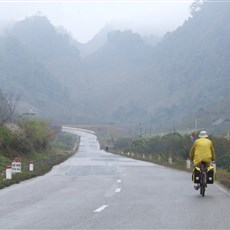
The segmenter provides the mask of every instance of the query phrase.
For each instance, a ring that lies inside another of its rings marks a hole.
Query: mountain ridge
[[[227,105],[230,97],[228,75],[229,71],[229,49],[230,43],[227,38],[230,33],[230,26],[226,23],[229,19],[228,12],[230,5],[218,2],[213,4],[203,3],[200,11],[194,11],[192,17],[176,30],[168,34],[154,45],[150,45],[139,35],[129,30],[121,31],[110,31],[107,35],[107,40],[96,46],[86,55],[80,54],[82,48],[80,43],[75,43],[68,34],[59,34],[47,18],[26,19],[13,27],[6,36],[6,40],[12,44],[5,47],[0,53],[0,57],[7,59],[0,66],[0,81],[7,86],[1,87],[5,91],[12,89],[16,89],[20,86],[38,99],[30,101],[39,107],[43,115],[55,118],[56,114],[48,112],[49,106],[53,104],[55,113],[62,113],[56,121],[63,122],[72,120],[73,114],[79,123],[111,123],[135,126],[140,123],[150,126],[157,130],[167,129],[175,125],[179,128],[194,128],[194,120],[198,119],[201,127],[206,127],[212,130],[216,129],[211,124],[224,114],[226,119],[229,114],[223,105]],[[28,75],[34,76],[34,83],[41,89],[38,94],[32,94],[25,82],[21,83],[25,77],[22,71],[28,71]],[[34,44],[28,36],[43,37]],[[14,73],[9,67],[16,65],[17,72],[21,62],[19,74]],[[34,31],[33,35],[30,34],[31,28],[30,22],[37,20],[33,25]],[[47,102],[39,103],[39,94],[43,96]],[[4,38],[0,37],[0,46],[4,47]],[[14,84],[10,83],[10,75],[14,75]],[[10,51],[10,46],[17,47],[17,51]],[[10,52],[16,52],[15,57],[10,58]],[[36,22],[42,32],[38,33]],[[48,88],[43,88],[48,83]],[[214,21],[209,19],[214,17]]]

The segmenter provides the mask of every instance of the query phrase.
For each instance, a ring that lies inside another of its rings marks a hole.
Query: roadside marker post
[[[29,171],[34,171],[34,165],[32,161],[31,161],[29,165]]]
[[[216,163],[212,163],[212,164],[214,168],[214,173],[216,173]]]
[[[186,168],[189,169],[191,168],[191,165],[190,158],[187,158],[186,161]]]
[[[169,164],[172,165],[172,157],[169,157],[168,160]]]
[[[18,158],[14,158],[12,164],[12,173],[21,173],[21,159],[17,157]]]
[[[6,166],[6,179],[12,179],[12,167],[10,166]]]

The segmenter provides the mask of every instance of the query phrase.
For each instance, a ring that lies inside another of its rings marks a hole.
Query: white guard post
[[[6,179],[12,179],[12,167],[10,166],[6,166]]]
[[[169,164],[172,165],[172,157],[169,157],[168,160]]]
[[[212,165],[214,168],[214,173],[216,173],[216,163],[212,163]]]
[[[186,168],[189,169],[191,168],[191,165],[190,158],[187,158],[186,161]]]
[[[34,171],[34,165],[32,161],[31,161],[29,165],[29,171]]]

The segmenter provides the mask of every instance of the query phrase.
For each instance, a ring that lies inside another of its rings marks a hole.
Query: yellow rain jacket
[[[193,160],[194,164],[194,165],[198,165],[201,162],[205,162],[210,163],[211,161],[215,161],[215,153],[214,148],[212,143],[213,142],[208,139],[203,137],[198,139],[194,142],[189,154],[190,159]]]

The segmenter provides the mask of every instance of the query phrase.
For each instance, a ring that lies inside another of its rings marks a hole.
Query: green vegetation
[[[12,184],[18,183],[23,180],[42,175],[51,170],[53,166],[62,162],[68,158],[74,153],[79,142],[79,137],[67,133],[61,132],[61,127],[51,127],[47,121],[44,121],[32,119],[22,119],[15,123],[10,123],[0,124],[0,188],[3,188]],[[11,165],[13,158],[20,158],[22,165],[22,173],[14,173],[12,180],[6,180],[5,172],[6,166]],[[29,171],[29,165],[32,161],[34,165],[34,171]]]
[[[116,150],[121,150],[124,152],[137,153],[141,153],[150,154],[154,157],[158,158],[159,155],[164,158],[168,158],[170,156],[176,159],[185,159],[188,155],[188,150],[191,146],[191,141],[189,135],[182,136],[178,133],[174,132],[176,133],[172,133],[162,136],[163,137],[157,136],[148,138],[142,137],[120,139],[115,142],[114,146]]]
[[[172,167],[180,169],[186,170],[185,165],[186,167],[185,160],[188,158],[190,149],[192,145],[190,135],[182,135],[176,132],[161,136],[157,136],[148,138],[144,137],[130,138],[121,138],[114,142],[114,153],[123,154],[139,159],[143,159],[143,154],[145,160]],[[215,149],[216,153],[217,175],[217,179],[223,184],[230,188],[230,140],[224,137],[220,137],[210,136],[210,138],[213,142]],[[168,160],[171,156],[173,164],[169,164]]]
[[[176,132],[170,133],[163,136],[157,136],[148,138],[144,137],[130,138],[122,138],[115,141],[114,145],[114,149],[125,152],[136,153],[143,153],[152,155],[154,157],[158,157],[159,155],[167,160],[169,156],[173,158],[174,162],[183,162],[189,156],[189,152],[192,145],[191,138],[190,140],[190,135],[186,134],[187,135],[182,135]],[[223,137],[218,137],[210,136],[210,138],[213,142],[215,149],[217,157],[216,162],[219,168],[226,169],[230,171],[230,140]]]

